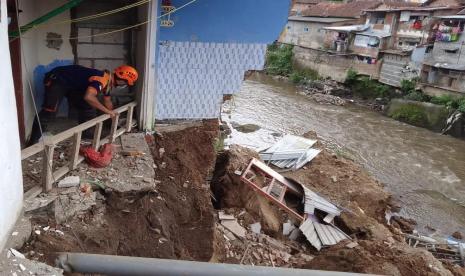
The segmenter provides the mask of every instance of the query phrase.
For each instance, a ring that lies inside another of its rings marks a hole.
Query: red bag
[[[80,154],[84,156],[88,164],[93,167],[98,168],[103,168],[107,166],[111,163],[113,151],[113,147],[112,144],[108,143],[104,145],[101,148],[100,152],[98,152],[91,147],[81,147],[80,150]]]

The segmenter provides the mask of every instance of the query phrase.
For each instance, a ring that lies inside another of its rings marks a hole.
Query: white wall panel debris
[[[246,71],[251,70],[262,70],[265,62],[266,44],[216,43],[185,42],[164,42],[159,46],[158,84],[156,103],[156,119],[193,119],[218,118],[224,94],[233,94],[239,91]]]

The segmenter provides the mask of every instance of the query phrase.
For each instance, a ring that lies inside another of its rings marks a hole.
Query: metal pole
[[[105,255],[78,253],[62,253],[58,256],[57,265],[62,268],[67,272],[90,273],[94,273],[108,275],[131,275],[135,276],[144,275],[156,275],[177,276],[181,275],[204,276],[215,276],[219,275],[226,276],[248,275],[273,276],[284,276],[288,275],[297,276],[325,276],[334,275],[338,276],[357,275],[362,275],[357,273],[351,273],[311,270],[267,267],[242,265],[226,264],[174,260],[134,257]]]

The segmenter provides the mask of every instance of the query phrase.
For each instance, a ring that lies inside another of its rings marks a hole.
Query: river
[[[465,141],[431,132],[425,129],[412,126],[391,119],[369,109],[351,104],[344,106],[321,105],[297,93],[297,88],[291,84],[273,79],[263,75],[255,75],[244,82],[240,93],[235,95],[229,121],[241,124],[255,124],[261,127],[258,131],[245,134],[233,130],[233,142],[258,147],[268,145],[276,139],[277,133],[287,133],[300,135],[311,130],[316,131],[319,136],[347,152],[356,162],[360,164],[375,178],[385,185],[386,189],[399,201],[402,207],[400,215],[418,221],[418,231],[425,233],[432,227],[440,234],[450,235],[453,231],[460,231],[465,235]]]

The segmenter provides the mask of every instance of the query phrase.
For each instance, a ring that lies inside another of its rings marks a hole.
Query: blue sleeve
[[[101,86],[100,82],[96,81],[91,81],[93,82],[90,82],[88,86],[91,87],[93,87],[95,90],[96,88],[97,94],[101,92],[102,90],[102,84]]]

